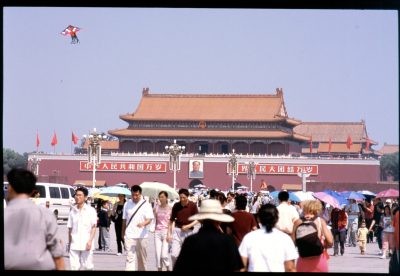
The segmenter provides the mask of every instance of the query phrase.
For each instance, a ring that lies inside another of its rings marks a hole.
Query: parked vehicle
[[[71,207],[75,202],[74,198],[75,192],[73,186],[64,184],[54,183],[44,183],[38,182],[36,184],[36,188],[39,192],[39,196],[36,200],[39,205],[49,208],[55,215],[57,219],[61,219],[65,220],[68,219],[69,213]]]

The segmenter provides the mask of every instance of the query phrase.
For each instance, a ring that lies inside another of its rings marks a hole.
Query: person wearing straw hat
[[[199,212],[188,219],[191,221],[200,221],[202,225],[198,233],[192,235],[186,238],[183,244],[179,255],[173,268],[173,271],[193,271],[194,268],[198,271],[222,271],[226,272],[239,271],[244,267],[237,247],[233,239],[221,231],[220,224],[222,221],[227,223],[235,221],[233,217],[223,213],[222,207],[219,200],[209,199],[202,202]]]

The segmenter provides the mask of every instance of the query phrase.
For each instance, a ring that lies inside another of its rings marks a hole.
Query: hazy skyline
[[[381,148],[384,143],[399,144],[399,113],[398,18],[397,11],[383,10],[299,10],[231,9],[115,8],[86,8],[4,7],[3,12],[3,75],[3,147],[22,153],[36,150],[36,130],[41,140],[39,151],[52,152],[51,140],[55,130],[58,138],[56,153],[71,153],[71,131],[81,137],[95,127],[101,131],[128,127],[127,123],[119,119],[119,115],[134,112],[138,105],[143,87],[150,87],[150,93],[207,93],[274,94],[277,87],[283,89],[285,103],[289,116],[303,121],[340,122],[358,122],[365,119],[369,137],[380,143],[375,149]],[[81,43],[73,46],[70,38],[59,33],[70,24],[83,28],[78,34]]]

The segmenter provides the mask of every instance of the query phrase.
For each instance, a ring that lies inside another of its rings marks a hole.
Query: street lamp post
[[[169,163],[169,169],[174,172],[174,176],[173,187],[175,191],[176,189],[176,172],[179,171],[180,171],[180,157],[182,153],[185,149],[185,146],[179,146],[176,142],[176,140],[174,140],[174,143],[169,146],[165,146],[165,149],[167,153],[168,153],[170,158]]]
[[[39,176],[39,164],[41,160],[41,159],[36,156],[32,156],[34,157],[29,158],[29,160],[27,160],[31,162],[30,167],[32,172],[37,176]]]
[[[306,184],[307,182],[311,182],[311,180],[307,180],[307,179],[310,175],[309,173],[301,172],[297,174],[301,179],[302,177],[302,191],[305,192],[306,192]]]
[[[247,165],[247,178],[250,179],[250,191],[253,192],[253,180],[255,180],[256,176],[256,163],[253,161],[249,161]]]
[[[101,162],[101,147],[100,143],[101,141],[106,139],[107,137],[106,135],[102,136],[101,134],[96,132],[96,128],[94,128],[93,131],[88,136],[86,135],[82,136],[86,139],[87,138],[89,142],[88,147],[88,162],[92,164],[93,174],[92,183],[92,187],[95,188],[96,184],[96,179],[95,175],[96,173],[96,169]]]
[[[234,149],[232,149],[232,152],[229,157],[228,164],[228,171],[230,176],[232,176],[232,191],[234,191],[234,186],[235,180],[238,174],[238,167],[237,154],[236,154]]]

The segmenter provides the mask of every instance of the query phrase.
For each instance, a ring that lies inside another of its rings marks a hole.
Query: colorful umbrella
[[[101,189],[97,188],[89,188],[88,191],[88,195],[89,197],[93,197],[93,196],[101,191]]]
[[[313,194],[314,197],[328,204],[329,204],[335,208],[340,208],[340,205],[337,199],[330,195],[326,193],[322,192],[318,192]]]
[[[302,200],[293,192],[289,192],[289,199],[294,202],[301,202]]]
[[[399,197],[399,191],[394,189],[387,189],[389,190],[385,190],[380,192],[375,196],[378,198],[392,198]]]
[[[325,190],[322,192],[324,192],[332,196],[337,199],[340,205],[345,204],[345,205],[349,205],[349,201],[344,197],[342,195],[335,191],[329,190]]]
[[[170,186],[164,183],[156,182],[144,182],[139,185],[142,189],[142,195],[154,198],[158,198],[158,196],[159,192],[164,191],[168,193],[168,198],[171,199],[179,199],[179,194]]]
[[[357,191],[357,193],[363,194],[365,196],[375,197],[376,195],[376,194],[370,191],[366,190],[360,190],[362,191]]]
[[[97,193],[93,195],[93,199],[94,198],[100,199],[106,201],[110,201],[111,198],[108,196]]]
[[[365,199],[365,196],[359,193],[353,191],[345,198],[350,199],[352,199],[357,201],[361,201]]]
[[[296,191],[298,192],[294,192],[294,193],[300,200],[301,201],[310,200],[314,200],[315,198],[313,196],[313,192],[308,191],[310,192]]]
[[[131,191],[127,188],[122,187],[118,186],[109,186],[111,187],[102,188],[100,192],[101,195],[105,195],[113,197],[119,196],[117,195],[122,194],[128,197],[131,197]]]
[[[273,199],[277,198],[280,191],[274,191],[269,194],[272,198],[275,198]]]

